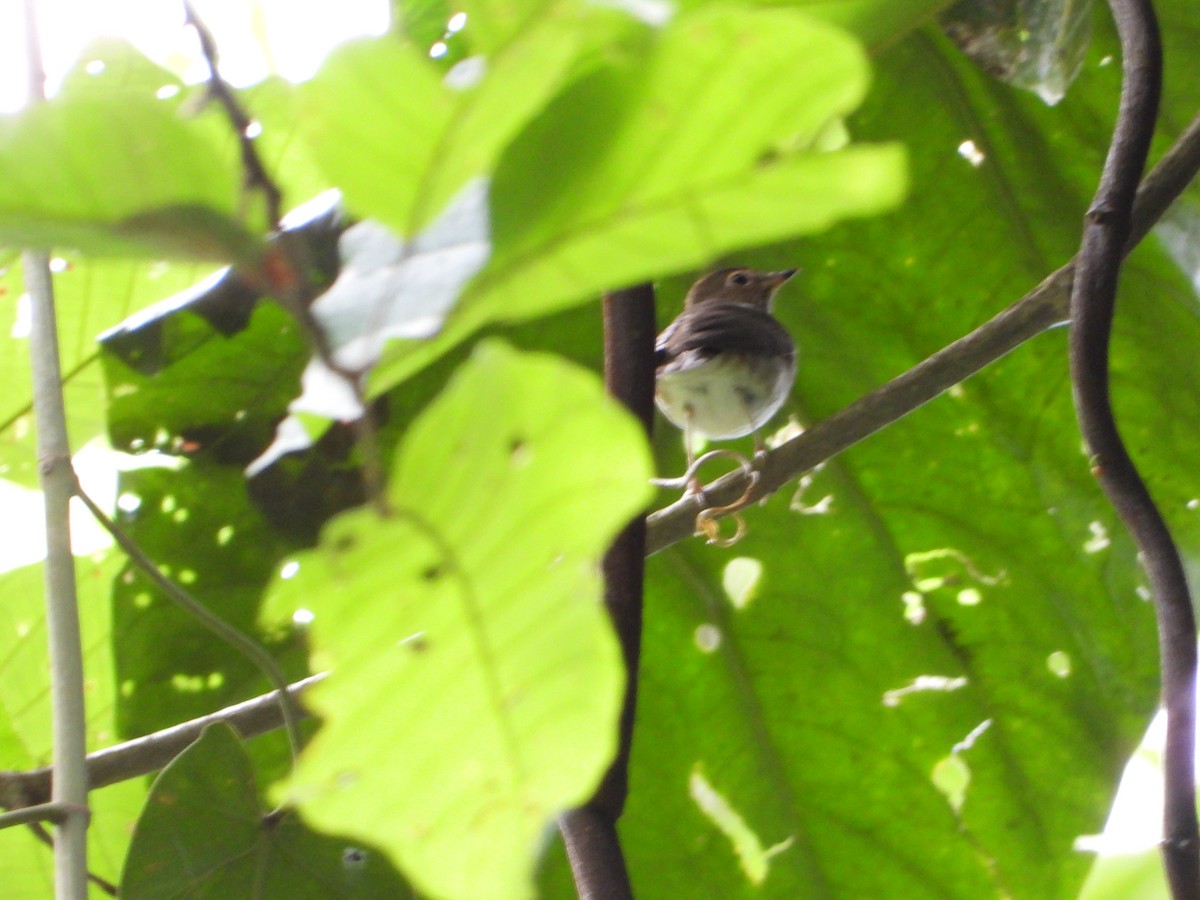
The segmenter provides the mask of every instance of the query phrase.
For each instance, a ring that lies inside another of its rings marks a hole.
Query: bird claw
[[[753,470],[753,465],[741,454],[731,450],[720,448],[709,451],[696,458],[682,475],[675,478],[657,478],[651,479],[651,483],[657,486],[669,489],[686,489],[688,494],[702,494],[702,489],[698,487],[701,483],[697,477],[698,471],[712,459],[723,457],[734,459],[746,475]]]
[[[741,496],[732,503],[723,506],[704,508],[697,516],[695,522],[696,533],[705,535],[708,544],[724,548],[732,546],[742,539],[748,529],[740,511],[752,502],[752,496],[760,478],[760,472],[746,468],[747,484]],[[724,516],[732,516],[736,525],[734,534],[728,537],[722,537],[717,519]]]
[[[721,527],[719,520],[710,515],[710,510],[703,510],[695,519],[696,534],[706,536],[706,544],[724,548],[731,547],[740,541],[747,531],[747,527],[744,519],[739,512],[734,512],[730,515],[735,523],[735,531],[730,537],[722,537],[720,533]]]

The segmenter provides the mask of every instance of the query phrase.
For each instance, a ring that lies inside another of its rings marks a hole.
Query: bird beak
[[[769,286],[773,289],[777,289],[785,283],[799,271],[797,268],[791,268],[769,274],[766,280]]]

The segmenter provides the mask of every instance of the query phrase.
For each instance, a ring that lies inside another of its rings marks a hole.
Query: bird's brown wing
[[[689,361],[700,362],[719,352],[730,351],[750,355],[767,355],[794,358],[795,346],[786,329],[769,313],[743,304],[707,303],[684,312],[659,335],[656,344],[656,365],[660,368],[671,363],[686,366]]]

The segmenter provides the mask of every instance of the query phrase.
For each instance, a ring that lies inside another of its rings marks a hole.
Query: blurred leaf
[[[612,756],[623,681],[619,650],[601,603],[597,559],[617,528],[646,500],[649,466],[635,422],[605,397],[596,378],[548,356],[523,356],[497,342],[482,343],[434,404],[409,428],[388,490],[389,518],[368,509],[345,514],[326,527],[319,550],[295,558],[299,569],[273,587],[272,610],[279,617],[302,607],[314,613],[314,650],[334,674],[307,698],[326,722],[305,754],[292,792],[311,820],[327,828],[380,837],[421,890],[440,897],[528,897],[529,879],[542,834],[556,813],[587,798]]]
[[[335,362],[346,371],[368,372],[375,364],[386,339],[401,337],[428,337],[437,332],[466,284],[485,263],[490,252],[486,181],[480,179],[465,186],[439,218],[408,243],[379,223],[369,219],[349,226],[338,239],[342,265],[336,281],[312,303],[311,310]],[[362,405],[344,376],[335,373],[319,355],[314,354],[302,378],[302,392],[288,405],[289,417],[278,425],[276,441],[249,468],[252,476],[284,454],[305,450],[335,422],[355,421],[363,415]]]
[[[110,439],[115,447],[129,452],[156,449],[194,454],[202,450],[215,451],[228,461],[248,463],[269,440],[276,421],[284,413],[288,400],[296,393],[305,346],[293,320],[275,304],[257,303],[254,295],[245,295],[247,320],[237,332],[225,335],[202,317],[203,307],[193,302],[177,313],[178,307],[127,324],[104,335],[104,368],[111,405],[109,416]],[[206,298],[233,301],[238,287],[229,277],[199,286]]]
[[[819,19],[844,28],[855,35],[874,52],[879,50],[900,39],[907,37],[913,31],[930,20],[938,11],[951,4],[955,0],[792,0],[778,5],[794,6]],[[776,0],[768,0],[768,5],[776,5]],[[706,0],[696,0],[701,5]]]
[[[506,154],[493,183],[494,254],[487,268],[470,286],[441,338],[431,344],[392,343],[373,379],[372,390],[384,390],[489,320],[513,321],[553,311],[608,289],[705,263],[732,249],[823,229],[845,217],[873,213],[897,204],[905,186],[903,154],[897,146],[851,147],[835,153],[807,152],[832,120],[855,108],[865,93],[869,74],[863,51],[845,33],[788,10],[714,8],[681,17],[664,30],[648,58],[621,61],[575,83],[523,132]]]
[[[61,253],[52,260],[61,362],[66,379],[67,414],[72,446],[79,447],[105,432],[104,392],[97,360],[96,335],[152,301],[190,286],[206,271],[196,264],[82,258],[77,254]],[[0,272],[0,398],[0,476],[29,486],[37,482],[37,470],[32,421],[32,388],[28,355],[29,308],[19,263]]]
[[[278,306],[265,300],[255,286],[228,268],[142,311],[99,336],[109,403],[109,435],[115,447],[132,453],[155,449],[188,455],[211,450],[227,462],[246,464],[262,451],[297,391],[308,348],[294,320]],[[333,281],[337,265],[335,240],[341,229],[338,206],[322,199],[298,210],[292,234],[317,286]]]
[[[176,74],[151,60],[129,41],[115,36],[101,36],[88,43],[63,79],[57,95],[71,97],[92,96],[102,100],[121,97],[144,100],[154,97],[166,109],[178,111],[187,96],[200,89],[187,87]]]
[[[50,689],[44,676],[48,665],[43,586],[44,570],[40,563],[0,574],[0,589],[5,599],[0,605],[0,672],[5,686],[0,702],[11,728],[21,745],[20,757],[0,760],[0,768],[22,768],[49,764],[51,757],[51,718]],[[115,686],[112,677],[111,626],[107,598],[110,582],[119,567],[119,560],[110,554],[98,562],[81,558],[76,561],[88,694],[89,750],[105,746],[115,740],[114,717]]]
[[[1164,874],[1161,852],[1155,848],[1135,854],[1099,857],[1094,862],[1090,873],[1079,896],[1079,900],[1171,900]]]
[[[567,3],[541,16],[515,39],[492,55],[465,60],[443,76],[421,50],[388,37],[354,43],[335,52],[312,81],[303,87],[309,141],[326,174],[342,190],[353,213],[381,220],[402,236],[411,236],[429,222],[470,179],[490,173],[501,150],[559,87],[587,32],[581,27],[582,7]],[[390,172],[386,180],[373,176],[378,171]]]
[[[24,770],[51,763],[51,689],[46,677],[49,667],[44,605],[43,565],[37,564],[0,574],[0,681],[5,687],[0,693],[0,769]],[[116,743],[115,710],[116,686],[113,676],[110,611],[106,595],[121,560],[113,553],[98,561],[80,558],[76,560],[84,664],[88,749],[95,750]],[[92,813],[88,833],[89,869],[115,882],[128,846],[129,830],[144,796],[145,786],[135,781],[91,793],[89,801]],[[53,851],[24,828],[0,829],[0,878],[6,897],[40,900],[53,896]]]
[[[272,77],[238,92],[239,99],[246,111],[262,129],[255,139],[255,147],[266,169],[281,190],[285,212],[294,209],[333,187],[313,156],[311,148],[303,138],[302,118],[303,100],[300,87],[277,77]]]
[[[313,834],[291,811],[269,816],[259,808],[253,768],[236,732],[229,725],[212,725],[157,776],[137,825],[120,884],[121,896],[130,900],[170,897],[283,897],[301,899],[399,897],[407,890],[402,880],[382,854],[331,836]]]
[[[120,473],[120,523],[149,558],[200,602],[234,626],[264,641],[290,676],[302,676],[303,634],[294,629],[261,636],[255,629],[258,603],[281,557],[296,546],[295,540],[274,526],[250,499],[240,466],[221,465],[214,457],[220,448],[207,448],[180,468],[142,468]],[[131,561],[112,582],[112,596],[116,677],[121,687],[118,705],[118,725],[121,738],[135,737],[205,714],[271,689],[254,664],[212,634],[162,594]],[[282,763],[283,746],[274,746],[275,761]]]
[[[391,4],[394,28],[418,47],[426,50],[445,33],[446,24],[452,12],[446,0],[392,0]]]
[[[1048,104],[1053,105],[1060,101],[1081,68],[1090,36],[1093,7],[1091,0],[960,0],[942,14],[940,21],[945,31],[965,53],[986,71],[1008,82],[1035,92]]]
[[[257,254],[257,241],[235,217],[242,175],[225,161],[204,130],[184,122],[175,110],[151,97],[87,91],[61,97],[0,120],[0,242],[33,247],[65,246],[98,254],[152,256],[172,255],[203,259],[246,260]]]

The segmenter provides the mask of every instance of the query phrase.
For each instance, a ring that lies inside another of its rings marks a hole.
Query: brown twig
[[[1070,360],[1076,407],[1082,434],[1091,455],[1094,474],[1137,544],[1150,582],[1158,618],[1162,690],[1168,720],[1163,762],[1165,784],[1163,861],[1174,898],[1200,898],[1200,829],[1197,825],[1194,764],[1196,649],[1196,625],[1188,586],[1179,552],[1162,517],[1125,447],[1111,409],[1109,382],[1109,346],[1121,263],[1130,230],[1134,195],[1153,135],[1161,86],[1162,59],[1157,24],[1151,0],[1110,0],[1122,47],[1124,72],[1118,118],[1096,196],[1087,214],[1071,300]]]
[[[247,739],[281,728],[284,724],[277,693],[273,691],[218,711],[87,755],[87,781],[89,789],[96,789],[152,773],[162,768],[199,737],[203,730],[212,723],[231,724],[243,738]],[[52,776],[51,766],[25,771],[0,771],[0,808],[17,810],[47,802],[50,796]],[[326,677],[328,673],[319,673],[287,686],[287,692],[302,719],[310,715],[298,702],[303,693]]]

